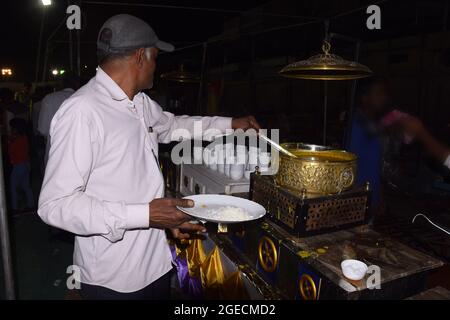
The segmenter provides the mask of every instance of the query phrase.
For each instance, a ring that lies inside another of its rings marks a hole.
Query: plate
[[[184,199],[189,199],[194,200],[195,206],[191,208],[178,207],[178,209],[189,215],[198,219],[211,222],[228,224],[235,223],[240,223],[254,220],[262,218],[266,213],[265,208],[256,202],[246,199],[232,196],[224,195],[200,194],[202,195],[195,195],[184,197]],[[237,207],[246,211],[249,215],[248,219],[240,220],[219,219],[211,216],[220,209],[228,206]]]

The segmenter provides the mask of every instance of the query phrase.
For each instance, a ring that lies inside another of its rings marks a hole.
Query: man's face
[[[143,50],[141,60],[138,77],[138,81],[140,85],[141,90],[153,88],[154,73],[156,68],[156,61],[158,54],[159,49],[152,47],[151,48],[147,48]]]
[[[378,120],[382,118],[388,111],[390,107],[390,103],[391,99],[389,91],[387,84],[381,83],[375,83],[370,89],[367,93],[362,99],[367,112],[370,117],[374,120]]]

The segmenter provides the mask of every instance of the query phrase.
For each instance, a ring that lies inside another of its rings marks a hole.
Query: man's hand
[[[190,238],[190,234],[182,231],[178,228],[172,228],[174,229],[170,229],[172,235],[174,239],[188,239]]]
[[[167,228],[171,229],[174,236],[178,238],[188,238],[190,235],[180,232],[180,230],[191,232],[206,232],[206,229],[200,224],[194,224],[187,222],[193,219],[184,213],[177,209],[177,206],[190,208],[194,206],[194,202],[192,200],[184,199],[160,198],[162,199],[155,199],[149,203],[150,219],[150,227],[163,229]]]
[[[254,129],[258,132],[261,128],[259,124],[256,120],[254,116],[246,116],[248,117],[237,118],[233,118],[232,121],[232,129],[241,129],[243,130]]]
[[[408,134],[416,137],[420,137],[426,133],[426,130],[423,124],[418,118],[409,115],[399,120],[399,122],[404,131]]]

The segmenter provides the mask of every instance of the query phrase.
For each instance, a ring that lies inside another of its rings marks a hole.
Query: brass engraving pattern
[[[336,199],[328,200],[318,203],[311,203],[308,210],[306,225],[306,230],[309,231],[332,227],[364,220],[367,201],[367,197],[351,197],[353,198]]]
[[[368,202],[367,195],[356,194],[352,196],[334,196],[330,198],[319,201],[303,201],[300,195],[296,196],[288,193],[284,193],[281,188],[276,186],[271,178],[263,177],[255,177],[252,189],[252,199],[265,207],[267,211],[268,216],[280,221],[293,230],[303,226],[305,231],[317,231],[325,228],[336,227],[352,223],[358,223],[364,221],[366,214]],[[302,226],[297,226],[296,220],[302,217],[298,216],[301,210],[307,210],[305,218],[301,220]]]
[[[333,194],[350,189],[353,185],[356,174],[356,162],[329,163],[321,162],[302,162],[295,159],[290,159],[284,156],[275,179],[279,185],[295,189],[300,191],[306,189],[308,193]]]
[[[289,227],[294,228],[295,226],[295,212],[297,205],[296,199],[292,197],[288,197],[279,192],[277,188],[271,184],[265,183],[260,180],[256,180],[254,184],[253,191],[253,200],[260,204],[264,206],[266,210],[268,215],[275,215],[277,219],[281,221]]]

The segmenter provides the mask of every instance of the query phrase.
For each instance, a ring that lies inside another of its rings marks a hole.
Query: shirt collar
[[[121,101],[128,99],[129,100],[128,96],[126,94],[114,80],[105,72],[99,67],[98,68],[96,75],[96,80],[98,84],[104,88],[107,92],[114,100]]]

